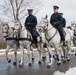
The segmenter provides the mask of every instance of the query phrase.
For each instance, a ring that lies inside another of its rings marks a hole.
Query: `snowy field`
[[[69,70],[64,73],[57,71],[52,75],[76,75],[76,67],[73,68],[69,68]]]
[[[1,56],[5,55],[6,51],[6,49],[0,49],[0,56]],[[12,49],[10,49],[8,53],[9,55],[13,55],[14,54],[14,50]],[[17,54],[21,54],[20,48],[18,51],[17,49]],[[28,51],[25,49],[24,48],[24,52],[26,55]],[[34,49],[33,51],[36,53],[38,52]],[[30,50],[30,52],[31,52],[31,51]]]
[[[75,54],[76,52],[76,47],[71,47],[71,52],[70,50],[69,54]],[[0,56],[5,55],[6,49],[0,49]],[[13,48],[11,48],[8,53],[10,55],[14,54],[14,52]],[[17,52],[17,54],[21,54],[20,49],[18,49]],[[34,53],[38,53],[38,50],[34,49],[33,50]],[[24,52],[26,55],[28,51],[25,49],[24,48]],[[54,48],[51,49],[53,53],[54,51],[55,53],[55,49]],[[47,53],[47,49],[45,47],[45,49]],[[30,50],[30,52],[31,52],[31,51]]]

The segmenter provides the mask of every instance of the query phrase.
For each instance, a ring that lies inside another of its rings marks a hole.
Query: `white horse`
[[[3,23],[2,28],[3,37],[5,38],[7,46],[6,51],[6,58],[9,63],[11,63],[11,59],[8,58],[8,54],[9,50],[11,47],[14,48],[15,59],[13,65],[17,65],[17,47],[18,43],[16,39],[15,37],[14,39],[14,36],[13,29],[9,27],[8,23],[4,22],[6,23]]]
[[[60,53],[59,49],[62,47],[63,48],[64,56],[64,62],[66,58],[69,62],[70,59],[68,55],[68,52],[70,48],[70,42],[71,38],[70,33],[66,28],[64,30],[66,33],[65,39],[67,43],[67,47],[63,47],[61,41],[60,42],[61,38],[58,31],[56,31],[58,30],[54,28],[50,23],[51,22],[48,22],[47,16],[46,18],[42,18],[41,21],[41,25],[44,29],[45,30],[45,34],[46,42],[49,54],[49,65],[48,63],[47,67],[51,67],[52,63],[52,58],[51,57],[52,53],[50,49],[51,49],[51,47],[55,48],[56,51],[57,63],[59,66],[61,64]],[[67,50],[64,49],[68,48],[67,49]]]
[[[74,21],[72,22],[71,23],[71,29],[72,29],[74,33],[73,40],[75,46],[76,44],[76,22]]]
[[[34,47],[35,47],[35,44],[34,43],[32,43],[33,40],[30,38],[30,34],[28,34],[29,31],[26,31],[25,27],[20,25],[19,21],[16,21],[15,25],[14,25],[14,33],[18,33],[19,34],[19,44],[20,44],[20,49],[21,49],[21,61],[20,61],[20,66],[22,66],[24,60],[23,59],[24,59],[24,54],[23,53],[24,53],[24,48],[26,48],[28,50],[29,66],[32,64],[32,61],[31,58],[33,59],[33,55],[30,54],[30,49],[32,49],[33,50]],[[42,33],[40,37],[38,37],[38,51],[39,51],[39,56],[41,57],[39,58],[39,64],[41,64],[42,63],[42,49],[43,49],[43,45],[45,44],[45,37],[43,38],[42,36],[44,35]],[[27,35],[29,35],[29,37],[27,38]],[[33,51],[32,51],[32,54],[33,54]],[[30,46],[32,46],[30,47]],[[32,56],[32,57],[31,57]]]

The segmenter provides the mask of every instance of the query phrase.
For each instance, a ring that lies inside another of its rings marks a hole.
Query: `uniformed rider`
[[[59,13],[62,17],[63,18],[62,25],[64,27],[66,27],[66,20],[63,16],[63,13]]]
[[[59,7],[57,6],[53,6],[54,12],[51,16],[50,21],[51,24],[58,30],[61,37],[61,41],[63,41],[63,46],[66,46],[65,37],[63,29],[63,18],[58,12]]]
[[[36,46],[37,47],[38,47],[37,44],[38,43],[37,38],[39,35],[40,34],[36,31],[37,19],[32,13],[33,13],[33,9],[29,8],[28,11],[28,16],[25,21],[25,26],[28,31],[29,29],[29,31],[31,34],[34,42]]]

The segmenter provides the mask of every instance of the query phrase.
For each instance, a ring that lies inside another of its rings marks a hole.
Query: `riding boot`
[[[35,43],[36,48],[38,48],[38,43]]]
[[[67,46],[66,42],[64,40],[63,42],[63,46]]]

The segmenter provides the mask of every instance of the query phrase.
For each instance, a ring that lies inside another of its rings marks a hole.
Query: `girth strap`
[[[46,36],[45,34],[45,37],[48,42],[57,34],[57,29],[55,33],[49,40]]]

